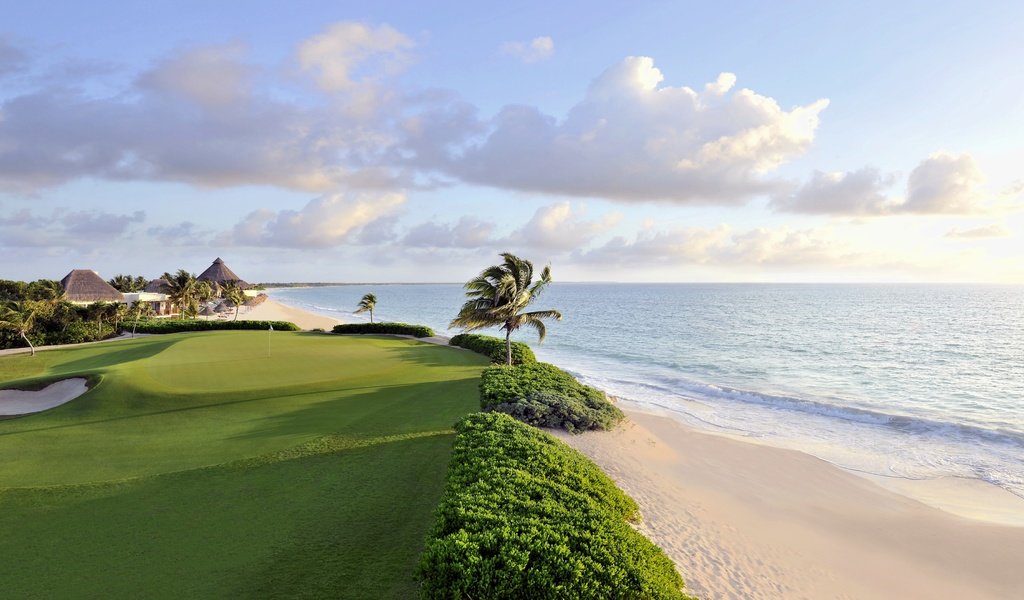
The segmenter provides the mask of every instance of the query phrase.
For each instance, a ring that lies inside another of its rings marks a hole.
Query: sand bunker
[[[11,390],[0,390],[0,416],[11,416],[35,413],[61,405],[74,399],[88,391],[87,380],[83,378],[73,378],[54,383],[41,390],[35,391]]]

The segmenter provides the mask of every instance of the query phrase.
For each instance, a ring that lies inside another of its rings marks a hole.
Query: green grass
[[[402,339],[273,332],[270,359],[267,355],[267,332],[230,331],[159,336],[82,348],[0,358],[0,387],[22,387],[76,375],[95,376],[99,381],[85,396],[47,412],[0,422],[0,557],[0,582],[9,597],[62,597],[232,598],[303,597],[398,598],[415,596],[414,569],[442,489],[453,440],[450,424],[476,409],[478,377],[485,358]]]

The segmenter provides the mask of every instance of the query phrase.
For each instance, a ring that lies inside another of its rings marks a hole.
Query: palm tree
[[[135,318],[132,331],[132,337],[134,337],[138,322],[143,316],[150,317],[153,313],[153,309],[152,304],[145,302],[136,302],[134,306],[135,312]]]
[[[225,282],[222,288],[222,296],[234,304],[235,310],[234,320],[237,320],[238,313],[241,305],[245,302],[246,298],[244,290],[240,286],[237,280],[230,280]]]
[[[112,316],[114,323],[114,333],[117,334],[119,322],[127,320],[128,312],[129,314],[129,305],[122,303],[115,303],[110,310],[110,315]]]
[[[373,321],[373,313],[377,301],[376,296],[372,293],[366,293],[361,299],[358,304],[358,307],[354,314],[358,314],[366,312],[369,312],[371,324]]]
[[[141,287],[139,287],[139,280],[144,278],[123,274],[119,274],[108,280],[109,284],[116,289],[124,293],[130,293],[140,291],[145,287],[144,281]]]
[[[35,308],[29,303],[24,301],[11,301],[6,303],[0,311],[0,328],[5,329],[10,329],[16,331],[29,346],[31,355],[35,356],[35,349],[27,335],[33,329],[36,312]]]
[[[534,328],[541,343],[546,335],[546,328],[543,321],[550,318],[561,320],[562,316],[558,310],[523,312],[540,294],[551,281],[550,266],[545,266],[536,282],[533,281],[533,264],[510,253],[502,253],[503,264],[487,268],[479,275],[465,284],[467,300],[462,307],[457,317],[451,321],[449,327],[460,327],[467,331],[471,331],[497,326],[505,331],[506,353],[506,364],[512,365],[511,334],[523,326]]]
[[[102,339],[102,324],[103,320],[111,316],[111,306],[107,303],[100,301],[88,305],[87,309],[88,317],[96,319],[97,325],[97,340]]]
[[[194,275],[183,269],[179,269],[173,276],[169,273],[164,273],[163,279],[167,281],[170,287],[168,295],[171,299],[173,303],[178,309],[181,317],[183,318],[189,313],[194,313],[198,312],[197,301],[197,281]]]

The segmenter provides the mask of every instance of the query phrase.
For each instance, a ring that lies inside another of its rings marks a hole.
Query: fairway
[[[0,358],[0,387],[27,387],[76,375],[90,377],[95,386],[85,395],[44,413],[0,421],[0,579],[5,597],[161,597],[295,597],[402,598],[415,596],[414,568],[442,489],[452,442],[451,424],[478,407],[477,386],[485,359],[469,352],[396,338],[280,332],[229,331],[156,336],[114,343]]]

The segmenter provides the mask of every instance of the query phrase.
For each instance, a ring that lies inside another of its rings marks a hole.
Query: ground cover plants
[[[553,365],[546,363],[534,363],[510,366],[497,365],[486,368],[481,374],[480,393],[481,408],[489,412],[503,412],[531,425],[564,429],[568,431],[603,430],[611,429],[624,418],[623,413],[599,390],[581,383],[568,373]]]
[[[637,506],[594,463],[552,436],[499,413],[478,413],[459,421],[451,464],[436,520],[420,562],[421,595],[429,599],[616,599],[684,599],[683,581],[664,552],[632,528],[627,521],[637,518]]]
[[[395,322],[379,322],[377,323],[363,323],[341,324],[334,326],[333,333],[340,334],[377,334],[408,335],[419,338],[434,336],[434,332],[430,327],[419,325]]]

